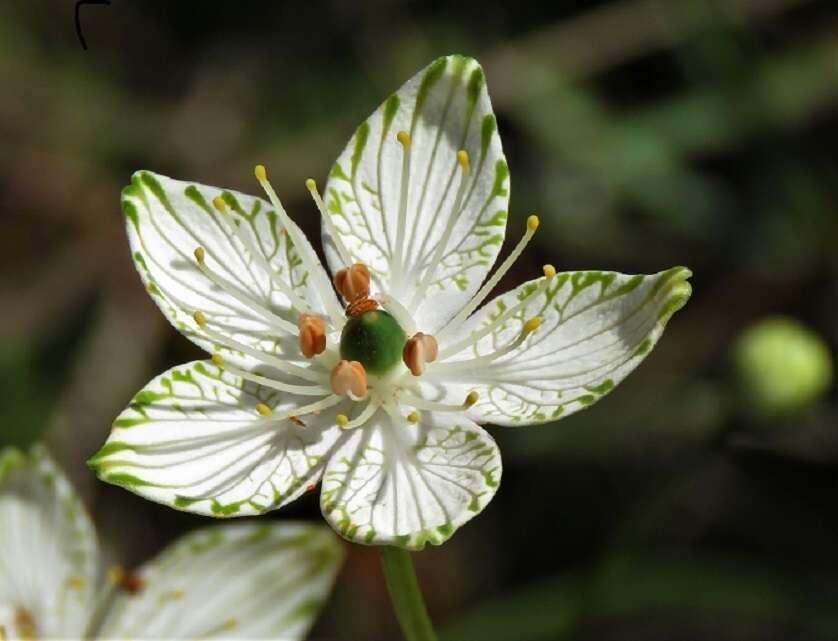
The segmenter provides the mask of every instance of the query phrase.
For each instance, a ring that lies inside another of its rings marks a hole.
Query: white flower
[[[689,298],[688,269],[675,268],[649,276],[596,271],[560,273],[547,264],[543,275],[481,306],[537,230],[538,218],[530,216],[522,240],[487,281],[505,235],[510,178],[480,66],[472,59],[455,55],[436,60],[388,98],[356,132],[330,171],[323,203],[312,179],[306,182],[321,213],[325,253],[345,310],[309,242],[285,212],[260,165],[255,172],[270,201],[139,171],[124,193],[123,204],[132,251],[144,283],[168,320],[214,358],[176,367],[153,380],[117,419],[107,443],[91,462],[100,477],[156,501],[198,513],[220,516],[260,514],[291,502],[322,479],[321,506],[326,519],[350,541],[421,549],[426,542],[440,543],[487,505],[499,486],[502,459],[493,440],[478,424],[529,425],[564,417],[597,401],[641,362],[661,335],[668,318]]]
[[[339,539],[324,526],[287,522],[240,523],[213,526],[189,533],[164,550],[158,557],[127,574],[115,567],[103,577],[99,548],[92,522],[70,484],[40,446],[27,455],[11,448],[0,451],[0,639],[128,639],[267,638],[300,639],[306,634],[330,590],[343,555]]]

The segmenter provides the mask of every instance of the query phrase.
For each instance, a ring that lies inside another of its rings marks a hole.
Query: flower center
[[[380,309],[365,312],[357,316],[348,319],[341,333],[340,352],[342,359],[360,362],[368,372],[381,376],[402,360],[402,354],[407,338],[405,332],[390,313]]]

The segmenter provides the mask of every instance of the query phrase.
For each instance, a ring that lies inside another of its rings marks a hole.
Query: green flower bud
[[[804,408],[827,390],[832,382],[833,370],[832,357],[828,347],[821,337],[791,318],[776,316],[766,318],[748,327],[737,339],[734,349],[734,364],[741,384],[753,409],[762,414],[791,412]]]

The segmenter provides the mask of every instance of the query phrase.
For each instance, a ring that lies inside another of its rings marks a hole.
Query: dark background
[[[694,269],[694,295],[642,367],[604,401],[555,425],[492,431],[504,454],[504,484],[488,509],[444,545],[414,556],[430,609],[445,639],[459,640],[636,639],[835,639],[838,635],[838,428],[835,385],[787,412],[766,412],[748,401],[736,376],[733,346],[743,328],[772,313],[794,317],[819,334],[834,355],[838,341],[838,4],[799,0],[552,2],[177,2],[125,0],[81,9],[87,52],[75,36],[72,1],[31,1],[0,4],[0,444],[44,439],[83,493],[113,559],[139,564],[183,531],[205,522],[95,481],[83,463],[104,441],[113,418],[148,379],[170,365],[200,357],[199,351],[164,322],[130,265],[118,194],[137,168],[258,194],[251,167],[264,162],[290,213],[315,240],[320,224],[302,182],[311,175],[320,181],[357,124],[389,93],[436,56],[458,51],[483,62],[512,174],[511,229],[522,228],[526,214],[539,212],[543,228],[502,289],[528,278],[547,260],[561,269],[595,268],[650,273],[681,263]],[[312,638],[391,639],[398,637],[374,549],[352,546],[332,599]],[[268,518],[320,518],[315,493]],[[795,376],[778,362],[779,376]]]

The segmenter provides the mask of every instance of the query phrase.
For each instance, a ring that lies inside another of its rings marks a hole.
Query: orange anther
[[[367,379],[365,370],[362,364],[357,361],[353,361],[341,360],[334,368],[331,373],[330,381],[332,389],[335,394],[343,395],[350,392],[356,397],[364,397],[367,393]]]
[[[378,302],[373,299],[365,297],[351,302],[346,309],[347,316],[352,317],[359,316],[365,312],[374,310],[378,308]]]
[[[341,295],[349,302],[368,297],[370,289],[370,275],[367,266],[361,263],[356,263],[346,268],[339,270],[335,275],[333,281],[336,288]]]
[[[438,344],[435,338],[431,335],[426,334],[418,332],[407,341],[403,350],[403,359],[405,364],[414,376],[419,376],[424,373],[427,363],[433,362],[438,357]]]
[[[129,594],[134,595],[140,594],[144,589],[146,584],[144,579],[139,574],[130,571],[125,573],[120,582],[120,587]]]
[[[313,314],[304,313],[300,315],[298,322],[299,332],[299,342],[300,350],[307,359],[323,352],[326,346],[326,328],[325,321],[321,318]]]

